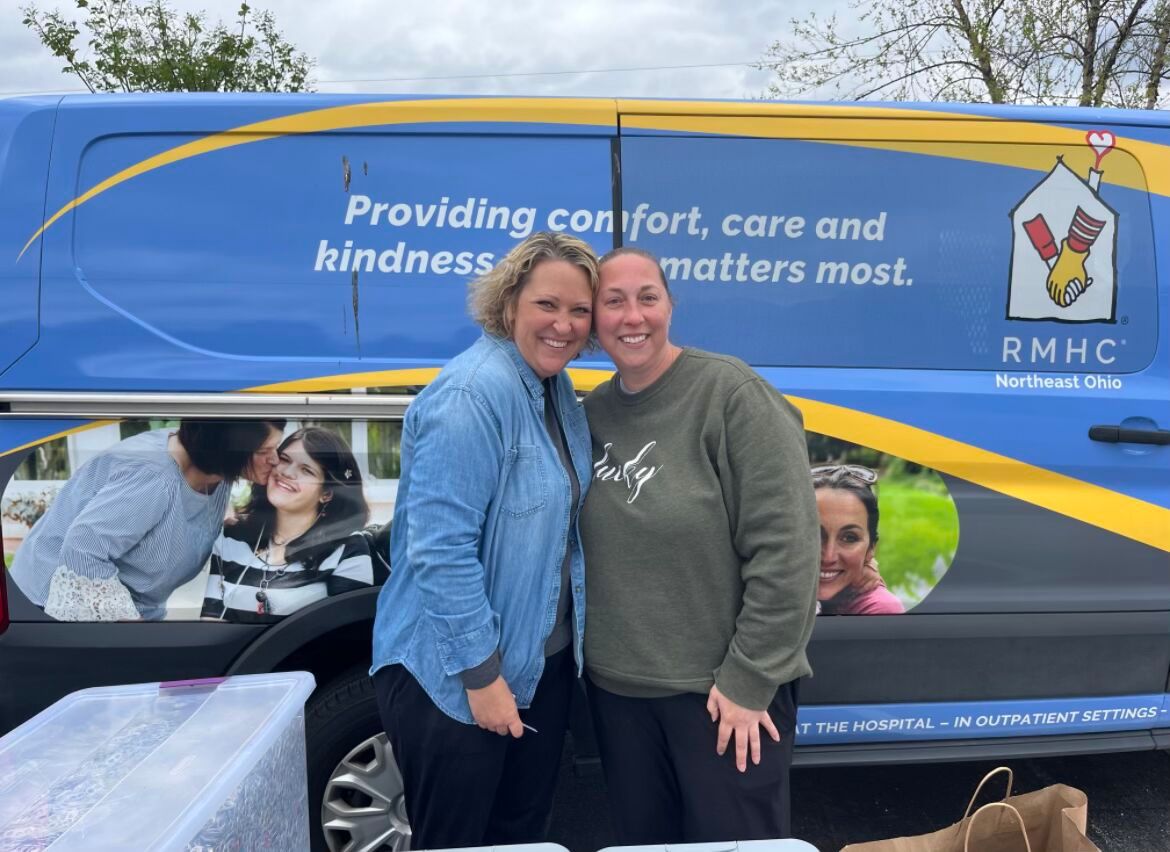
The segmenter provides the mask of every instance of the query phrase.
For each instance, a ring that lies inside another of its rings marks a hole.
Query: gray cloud
[[[308,0],[257,0],[254,7],[272,11],[286,38],[316,59],[320,92],[453,93],[690,98],[737,98],[758,96],[767,85],[768,74],[745,66],[535,76],[537,72],[633,68],[747,62],[760,58],[770,42],[784,34],[788,20],[812,8],[845,7],[842,0],[817,5],[814,0],[744,2],[703,0],[598,0],[555,7],[538,0],[512,0],[490,3],[468,0],[392,3],[381,0],[339,0],[332,5]],[[76,79],[60,74],[59,65],[20,22],[21,14],[13,8],[0,14],[0,91],[79,89]],[[178,11],[206,10],[210,19],[232,19],[241,0],[171,0]],[[76,17],[72,2],[61,0],[56,7]],[[445,76],[465,79],[419,79]]]

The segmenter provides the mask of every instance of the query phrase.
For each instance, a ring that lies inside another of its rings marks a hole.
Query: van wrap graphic
[[[824,745],[854,742],[883,742],[976,739],[1013,736],[1064,735],[1146,730],[1170,724],[1170,694],[1148,694],[1038,700],[906,704],[802,706],[799,710],[796,736],[798,745]]]
[[[40,344],[5,376],[7,388],[76,388],[79,371],[113,390],[120,379],[180,390],[225,390],[303,376],[305,365],[408,366],[414,358],[440,363],[471,342],[476,334],[464,311],[463,285],[526,233],[544,228],[568,230],[604,250],[618,225],[627,241],[659,250],[683,297],[677,316],[680,340],[766,366],[1030,370],[1133,374],[1151,363],[1156,345],[1157,277],[1151,195],[1113,182],[1137,161],[1129,151],[1113,149],[1100,196],[1125,224],[1116,235],[1116,323],[1008,322],[1004,312],[1013,241],[1003,217],[1037,182],[1039,175],[1013,167],[931,156],[789,139],[622,138],[625,211],[612,210],[611,140],[604,135],[461,135],[412,124],[413,132],[293,134],[183,160],[139,175],[91,198],[43,234]],[[55,157],[61,168],[50,176],[49,207],[185,135],[177,131],[131,134],[86,126]],[[1048,173],[1059,156],[1067,163],[1094,155],[1081,134],[1076,147],[1040,144]],[[138,360],[112,358],[96,338],[77,329],[107,325]],[[255,323],[277,303],[287,324],[278,335]],[[1079,311],[1110,289],[1097,286],[1060,312]],[[842,329],[830,352],[816,340],[829,327]],[[1057,238],[1067,234],[1075,208],[1064,221],[1049,223]],[[1088,261],[1104,257],[1104,237],[1098,237]],[[1043,260],[1025,243],[1031,263],[1044,270]],[[175,311],[178,293],[199,294]]]
[[[1009,166],[1045,173],[1052,165],[1042,146],[1082,147],[1085,129],[1038,122],[1039,113],[1020,112],[1018,121],[1006,115],[958,114],[927,108],[870,108],[841,105],[803,108],[791,105],[773,105],[769,110],[740,106],[722,115],[714,104],[709,113],[680,101],[671,112],[668,105],[620,101],[622,134],[719,136],[767,139],[802,139],[847,146],[912,153]],[[1117,146],[1133,154],[1134,162],[1111,173],[1111,182],[1123,187],[1150,191],[1160,196],[1170,196],[1170,163],[1166,163],[1165,145],[1126,136],[1122,127],[1117,128]],[[1081,156],[1091,165],[1092,152],[1087,151]],[[1087,111],[1080,120],[1094,120]],[[1082,161],[1070,164],[1080,171]],[[863,121],[827,120],[833,119],[867,119]]]
[[[284,136],[407,124],[481,121],[496,123],[535,123],[611,127],[617,122],[610,101],[595,100],[509,99],[469,99],[392,101],[349,104],[304,112],[244,125],[166,150],[106,178],[56,211],[21,249],[21,256],[42,233],[68,212],[121,183],[161,167],[230,147],[264,141]]]
[[[1070,322],[1115,322],[1118,212],[1100,197],[1101,161],[1114,148],[1115,138],[1110,131],[1091,131],[1086,134],[1086,142],[1096,153],[1096,160],[1084,178],[1073,173],[1059,156],[1053,169],[1011,212],[1013,239],[1009,289],[1008,318]],[[1066,236],[1058,241],[1052,232],[1058,226]]]
[[[787,398],[801,410],[806,430],[873,449],[958,478],[1131,539],[1164,552],[1170,552],[1170,541],[1162,532],[1170,522],[1168,508],[902,422],[841,405],[789,394]],[[316,393],[346,391],[357,388],[420,386],[430,382],[438,373],[438,367],[312,377],[245,389],[241,392],[270,393]],[[7,421],[1,434],[15,446],[0,448],[0,456],[11,455],[71,434],[110,425],[111,421],[95,421],[62,429],[60,420]],[[569,371],[579,392],[587,392],[613,375],[609,370],[573,368]],[[18,422],[22,429],[13,431]]]
[[[105,178],[55,211],[22,247],[18,260],[43,232],[67,213],[121,183],[158,168],[223,149],[292,135],[410,124],[453,123],[543,124],[616,128],[620,111],[623,130],[737,135],[764,138],[803,138],[843,144],[961,158],[1038,169],[1034,154],[1001,150],[1003,143],[1067,142],[1073,131],[1045,125],[934,110],[810,105],[744,105],[725,103],[539,99],[535,98],[459,98],[434,100],[375,101],[327,107],[247,124],[160,152]],[[1126,146],[1153,171],[1148,180],[1150,190],[1170,196],[1170,166],[1164,164],[1163,146],[1127,139]],[[923,128],[914,125],[923,116],[950,122],[930,121],[930,142],[911,142]],[[839,118],[867,118],[854,138],[840,138],[849,126]],[[1148,182],[1139,175],[1123,174],[1117,177],[1118,184],[1144,189]],[[950,137],[968,147],[940,152],[936,144]],[[891,134],[896,138],[887,141],[873,140]]]
[[[330,98],[263,99],[261,109],[230,99],[230,110],[174,98],[135,100],[115,98],[98,110],[66,98],[61,107],[47,202],[41,275],[39,342],[3,374],[7,390],[213,391],[334,384],[308,375],[413,372],[408,384],[420,384],[479,333],[466,315],[461,252],[488,264],[527,228],[564,227],[602,249],[613,243],[612,142],[620,113],[626,239],[669,257],[679,300],[673,329],[679,342],[738,355],[805,405],[810,429],[865,444],[1165,550],[1155,531],[1166,526],[1165,452],[1089,444],[1088,426],[1139,417],[1167,426],[1165,335],[1158,335],[1159,295],[1168,285],[1159,240],[1170,217],[1165,145],[1152,141],[1160,127],[1126,129],[1135,114],[1059,111],[1067,127],[1044,122],[1040,109],[983,114],[920,108],[469,98],[338,103]],[[1082,194],[1065,212],[1027,211],[1014,246],[1005,216],[1053,170],[1059,159],[1082,188],[1094,169],[1102,174],[1093,194],[1118,215],[1116,226]],[[1031,263],[1028,281],[1047,312],[1079,311],[1113,290],[1115,321],[1008,320],[1005,309],[1013,251]],[[1048,292],[1049,267],[1022,226],[1042,213],[1052,238],[1085,255],[1086,273]],[[29,424],[7,424],[7,449],[38,440]],[[1102,160],[1085,135],[1114,143]],[[189,127],[236,127],[191,139]],[[863,434],[875,418],[883,424],[876,442]],[[1114,279],[1093,265],[1114,256]],[[608,366],[598,356],[578,362],[585,368]],[[474,227],[451,226],[460,209]]]
[[[659,255],[680,299],[673,326],[678,338],[706,350],[731,352],[754,366],[942,370],[991,369],[1132,374],[1150,365],[1157,345],[1157,250],[1150,194],[1113,183],[1114,172],[1136,164],[1131,152],[1114,147],[1097,194],[1069,171],[1066,183],[1082,192],[1057,196],[1063,206],[1049,204],[1050,228],[1063,241],[1072,228],[1074,238],[1061,263],[1060,301],[1076,292],[1079,298],[1058,306],[1047,289],[1054,275],[1022,229],[1053,199],[1051,180],[1031,196],[1042,176],[1002,165],[831,144],[822,139],[696,138],[689,136],[623,137],[623,203],[631,217],[626,239]],[[1057,161],[1082,163],[1075,175],[1086,176],[1096,161],[1081,132],[1074,147],[1047,143],[1029,146],[1045,157],[1045,176]],[[1006,214],[1017,206],[1012,316],[1036,317],[1026,324],[1008,318],[1005,310],[1013,261],[1013,230]],[[672,211],[681,215],[693,210],[698,221],[665,222],[641,211]],[[1098,285],[1077,289],[1078,255]],[[939,143],[939,154],[962,143]]]

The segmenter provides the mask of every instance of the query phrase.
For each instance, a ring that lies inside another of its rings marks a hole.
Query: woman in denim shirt
[[[450,362],[407,410],[401,445],[402,469],[391,536],[392,575],[380,594],[374,631],[373,674],[383,723],[402,773],[414,849],[529,843],[545,839],[574,679],[580,672],[584,619],[584,572],[576,516],[591,478],[590,436],[565,366],[590,342],[593,298],[598,283],[596,257],[586,243],[561,233],[536,233],[512,249],[494,269],[472,284],[470,307],[485,335]]]

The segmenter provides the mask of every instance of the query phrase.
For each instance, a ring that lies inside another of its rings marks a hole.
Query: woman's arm
[[[505,456],[499,423],[488,402],[473,391],[449,386],[414,409],[413,433],[415,437],[406,505],[406,560],[413,571],[425,612],[438,636],[439,651],[445,673],[453,676],[477,666],[493,655],[499,644],[499,619],[487,600],[484,568],[478,555],[487,516],[499,484]]]
[[[776,742],[781,735],[766,710],[779,685],[807,672],[804,652],[815,618],[815,595],[819,557],[819,521],[808,469],[807,448],[800,413],[758,377],[744,383],[732,393],[725,408],[719,475],[735,546],[742,560],[743,599],[735,630],[708,697],[707,710],[718,725],[716,752],[722,756],[734,736],[737,769],[746,772],[749,754],[753,765],[761,760],[761,728]]]
[[[119,581],[116,561],[140,541],[162,518],[172,499],[170,487],[159,488],[158,472],[151,467],[135,465],[112,471],[108,480],[71,522],[63,538],[59,567],[53,576],[45,606],[46,613],[60,620],[75,621],[100,621],[140,619],[129,590]]]
[[[498,487],[506,454],[498,420],[488,401],[467,389],[451,388],[433,398],[417,413],[415,444],[407,506],[407,561],[415,570],[425,612],[438,634],[440,657],[446,674],[462,677],[473,718],[480,727],[501,735],[522,736],[523,732],[512,690],[499,672],[500,621],[487,599],[484,567],[478,558],[486,519]]]
[[[92,579],[108,579],[118,576],[116,561],[142,540],[162,519],[174,497],[170,482],[160,481],[157,469],[136,465],[112,471],[108,480],[71,522],[63,538],[61,553],[61,563],[75,574]]]
[[[804,651],[814,625],[819,558],[819,521],[808,466],[807,447],[800,412],[760,378],[745,381],[730,397],[726,406],[720,477],[735,547],[741,558],[741,576],[744,586],[743,603],[729,647],[715,678],[722,695],[747,708],[764,709],[772,699],[778,685],[807,673]]]
[[[133,621],[142,620],[128,589],[115,577],[103,579],[92,579],[73,572],[61,565],[52,576],[44,608],[45,613],[60,621],[84,622]]]

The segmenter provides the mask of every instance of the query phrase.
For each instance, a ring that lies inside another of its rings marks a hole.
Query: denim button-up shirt
[[[511,341],[487,335],[453,359],[407,410],[401,445],[402,468],[391,534],[391,575],[380,594],[374,628],[372,673],[389,664],[402,662],[444,713],[467,724],[474,722],[459,673],[480,664],[499,648],[502,675],[522,708],[530,705],[544,666],[543,645],[555,624],[563,555],[569,546],[574,623],[574,652],[580,672],[585,607],[584,568],[576,517],[570,517],[571,485],[544,422],[544,386]],[[581,505],[591,480],[590,439],[586,418],[566,372],[557,379],[558,404],[567,445],[581,488]]]

